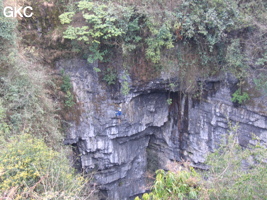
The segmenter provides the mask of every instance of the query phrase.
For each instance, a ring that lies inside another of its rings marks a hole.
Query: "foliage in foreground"
[[[232,135],[227,138],[227,144],[224,144],[217,150],[209,156],[207,162],[210,166],[210,169],[205,176],[208,177],[207,184],[210,191],[210,199],[222,199],[226,200],[239,199],[247,200],[262,199],[266,199],[267,193],[266,187],[267,183],[267,165],[266,160],[267,154],[266,149],[255,140],[255,144],[253,146],[251,145],[244,149],[238,144],[236,136]]]
[[[62,199],[88,199],[91,197],[88,191],[89,187],[84,188],[88,181],[80,175],[75,173],[66,156],[68,152],[67,149],[62,147],[62,134],[59,130],[60,126],[58,119],[57,121],[55,112],[57,105],[48,97],[50,92],[48,88],[56,89],[51,79],[47,77],[44,67],[40,65],[37,59],[38,55],[30,49],[26,47],[19,53],[17,44],[20,40],[10,33],[15,32],[15,21],[2,18],[2,0],[0,0],[0,49],[1,53],[0,60],[0,157],[0,199],[34,199],[38,200],[49,199],[53,200]],[[26,135],[24,132],[31,133]]]
[[[34,138],[29,134],[23,134],[11,137],[8,142],[1,137],[0,145],[1,149],[0,156],[0,196],[12,199],[81,199],[88,199],[86,198],[81,198],[81,194],[86,192],[84,187],[87,181],[79,174],[75,174],[74,170],[70,167],[69,162],[66,157],[46,146],[46,145],[42,140]]]
[[[3,12],[3,0],[0,0],[0,53],[1,51],[0,58],[0,76],[1,78],[1,71],[4,69],[1,69],[2,68],[6,68],[8,63],[9,63],[11,62],[10,58],[12,55],[12,51],[14,50],[12,47],[13,43],[14,45],[15,34],[14,30],[16,23],[16,21],[15,20],[11,20],[8,18],[4,17]]]
[[[205,190],[202,186],[201,179],[200,175],[192,168],[186,169],[180,169],[176,171],[170,171],[166,172],[161,169],[156,171],[156,179],[150,193],[145,193],[142,197],[143,200],[152,200],[150,199],[156,200],[183,199],[204,199]],[[136,196],[135,200],[140,200],[140,198]]]
[[[190,170],[170,171],[166,172],[162,170],[158,170],[156,173],[156,179],[150,193],[147,193],[142,196],[142,200],[159,200],[164,199],[168,200],[193,199],[202,199],[241,200],[266,199],[267,193],[266,187],[267,183],[267,161],[266,163],[267,153],[266,148],[259,144],[257,139],[253,140],[253,145],[250,145],[246,148],[242,148],[237,141],[237,134],[236,134],[226,136],[226,142],[219,147],[216,151],[208,156],[207,163],[210,167],[207,172],[197,172],[191,169]],[[237,130],[237,125],[231,128],[235,131]],[[135,200],[140,200],[140,198],[136,196]],[[201,176],[206,177],[201,180]]]

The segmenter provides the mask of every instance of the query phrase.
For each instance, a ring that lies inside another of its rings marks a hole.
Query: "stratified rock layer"
[[[229,75],[223,75],[213,79],[203,81],[206,97],[197,101],[189,95],[185,95],[176,88],[169,88],[170,80],[179,86],[179,80],[174,78],[154,80],[142,85],[131,86],[130,93],[126,96],[121,95],[118,89],[120,85],[107,86],[93,69],[96,65],[90,65],[82,60],[74,59],[72,60],[62,60],[57,63],[58,69],[64,69],[71,79],[78,103],[82,112],[79,123],[71,123],[65,143],[76,146],[80,157],[80,168],[86,172],[94,171],[96,181],[100,186],[103,195],[102,199],[117,200],[129,199],[146,191],[146,172],[160,168],[164,168],[168,161],[190,160],[194,166],[204,167],[203,163],[208,153],[218,146],[225,134],[229,134],[230,124],[239,126],[238,138],[241,145],[246,146],[251,140],[253,133],[263,140],[267,142],[267,118],[266,97],[259,97],[249,101],[249,105],[234,107],[231,101],[231,91],[237,81]],[[115,113],[121,107],[123,116],[116,118]],[[171,106],[166,102],[169,97],[173,100]]]

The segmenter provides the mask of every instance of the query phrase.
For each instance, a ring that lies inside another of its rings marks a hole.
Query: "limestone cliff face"
[[[235,107],[231,101],[231,88],[236,84],[236,80],[229,75],[221,75],[216,78],[203,81],[206,97],[200,101],[196,101],[189,95],[185,95],[176,88],[169,89],[169,79],[159,78],[142,85],[131,86],[130,93],[126,96],[121,95],[115,86],[110,88],[100,79],[98,74],[92,69],[97,65],[90,65],[82,60],[75,59],[71,60],[60,60],[57,64],[58,69],[64,68],[65,72],[70,75],[78,103],[82,112],[79,123],[71,123],[65,142],[76,147],[80,158],[80,167],[87,172],[94,171],[96,180],[102,191],[102,199],[116,200],[131,199],[136,195],[146,191],[146,171],[164,168],[167,162],[171,160],[179,161],[183,159],[190,160],[194,166],[204,167],[203,163],[207,154],[218,146],[224,134],[228,134],[229,127],[228,122],[239,123],[239,143],[245,146],[251,142],[252,132],[267,142],[267,114],[266,97],[255,98],[251,104],[243,106]],[[123,115],[119,118],[114,117],[117,109],[122,108]],[[172,104],[168,106],[167,99],[172,98]],[[174,78],[172,82],[179,84],[179,80]]]

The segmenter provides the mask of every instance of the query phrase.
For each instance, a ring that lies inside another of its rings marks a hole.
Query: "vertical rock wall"
[[[152,81],[144,85],[132,86],[128,96],[121,96],[117,87],[109,87],[101,81],[98,75],[92,68],[98,65],[88,65],[85,60],[72,60],[62,60],[57,63],[58,69],[63,69],[70,75],[77,101],[82,112],[79,123],[71,122],[65,143],[77,146],[80,157],[81,167],[83,171],[89,172],[94,171],[96,180],[102,192],[102,199],[117,200],[130,199],[146,190],[146,172],[155,170],[159,168],[164,168],[166,163],[170,160],[178,161],[182,159],[189,159],[195,166],[201,166],[205,160],[207,154],[218,146],[223,135],[228,133],[228,122],[239,123],[240,129],[239,140],[242,146],[251,142],[251,133],[258,135],[263,141],[267,141],[267,120],[266,97],[258,98],[254,103],[254,106],[246,106],[234,108],[231,101],[231,87],[234,83],[229,78],[225,77],[205,81],[206,98],[198,101],[178,91],[170,91],[168,80],[160,79]],[[115,112],[121,107],[123,115],[115,118]],[[172,98],[172,104],[168,105],[167,101],[168,97]]]

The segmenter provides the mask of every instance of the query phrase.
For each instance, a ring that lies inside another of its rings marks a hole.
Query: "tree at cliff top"
[[[82,0],[77,2],[77,6],[72,8],[60,16],[61,24],[67,24],[63,36],[64,38],[72,40],[74,45],[73,50],[78,51],[85,56],[87,56],[89,62],[93,62],[97,60],[113,64],[115,57],[123,61],[123,66],[129,69],[139,66],[139,71],[142,71],[142,67],[154,65],[154,71],[159,69],[167,71],[176,68],[179,76],[187,85],[190,79],[193,83],[198,78],[210,76],[224,69],[235,74],[237,78],[244,79],[251,74],[249,67],[252,66],[266,67],[266,49],[264,43],[266,40],[266,23],[267,19],[266,12],[266,2],[259,0],[250,1],[226,0],[205,0],[199,1],[187,0],[176,3],[172,1],[144,1],[140,0],[134,3],[130,1],[86,1]],[[243,57],[238,60],[243,61],[238,64],[234,62],[233,57],[228,56],[231,49],[230,45],[236,42],[237,37],[240,39],[239,53]],[[256,38],[261,39],[262,43],[258,45],[249,44]],[[246,46],[254,46],[248,53]],[[253,39],[248,40],[248,36]],[[253,57],[248,55],[253,53]]]

